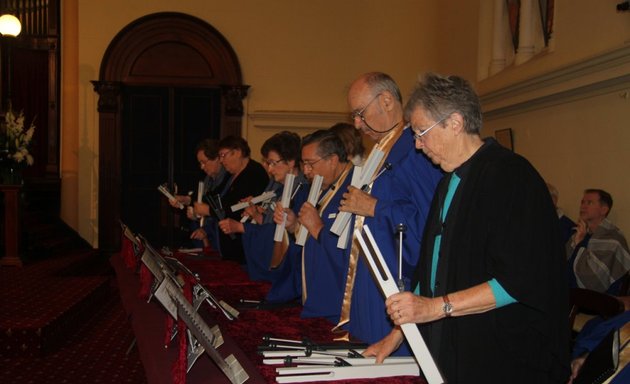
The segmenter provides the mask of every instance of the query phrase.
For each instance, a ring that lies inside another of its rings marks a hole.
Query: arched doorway
[[[240,135],[243,110],[242,102],[249,86],[243,85],[239,62],[231,46],[219,32],[203,20],[182,13],[156,13],[138,19],[127,26],[113,39],[105,53],[100,69],[99,80],[93,82],[95,90],[99,95],[98,107],[99,117],[99,248],[107,253],[120,249],[120,221],[123,204],[128,210],[145,197],[142,209],[149,215],[142,222],[159,221],[161,226],[171,225],[159,205],[154,205],[160,198],[156,188],[162,182],[172,182],[178,170],[190,168],[191,163],[186,160],[193,158],[194,143],[201,137],[220,137],[230,134]],[[204,122],[205,126],[189,128],[185,122],[198,119]],[[150,230],[153,236],[161,236],[160,231]]]

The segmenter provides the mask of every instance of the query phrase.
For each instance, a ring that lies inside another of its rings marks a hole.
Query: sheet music
[[[295,178],[295,175],[289,173],[285,176],[284,187],[281,202],[283,208],[289,208],[291,196],[293,190],[293,186]],[[274,235],[274,242],[282,242],[283,240],[286,222],[286,215],[285,213],[283,223],[279,224],[276,224],[276,227]]]
[[[359,229],[355,230],[355,236],[358,240],[363,252],[365,255],[373,275],[386,298],[394,294],[399,292],[397,285],[367,225],[363,226],[364,234]],[[445,382],[416,324],[412,323],[406,323],[401,325],[403,333],[408,342],[417,361],[429,384],[441,384]]]
[[[312,182],[307,201],[314,206],[316,206],[321,191],[321,187],[323,182],[323,177],[319,175],[315,175]],[[300,226],[296,236],[295,244],[302,246],[305,244],[308,234],[308,229],[304,226]]]

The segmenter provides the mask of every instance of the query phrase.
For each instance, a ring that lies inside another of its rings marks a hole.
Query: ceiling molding
[[[350,123],[349,114],[341,112],[323,112],[301,111],[285,111],[261,110],[248,114],[248,117],[252,124],[255,128],[266,129],[305,130],[327,129],[339,122],[345,122]]]
[[[630,85],[630,45],[559,69],[482,95],[480,97],[484,112],[484,118],[489,120],[531,110],[564,103],[612,92],[626,90]]]

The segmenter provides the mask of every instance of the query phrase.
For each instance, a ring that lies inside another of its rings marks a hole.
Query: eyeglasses
[[[230,153],[234,151],[234,149],[231,149],[226,151],[218,153],[218,158],[222,160],[223,159]]]
[[[323,159],[330,157],[330,155],[326,155],[317,160],[310,162],[306,161],[302,161],[302,164],[305,169],[307,168],[312,169],[315,164]]]
[[[382,93],[379,93],[373,97],[361,110],[352,112],[350,116],[353,121],[357,119],[358,117],[361,121],[365,122],[365,118],[364,113],[373,101],[377,99],[381,94]]]
[[[274,167],[276,166],[280,163],[286,161],[283,159],[276,160],[272,160],[266,159],[265,162],[269,167]]]
[[[413,136],[414,138],[414,140],[421,140],[421,138],[429,132],[433,128],[441,123],[451,115],[449,114],[438,121],[432,125],[428,128],[424,130],[420,130],[420,132],[418,133],[414,132]]]

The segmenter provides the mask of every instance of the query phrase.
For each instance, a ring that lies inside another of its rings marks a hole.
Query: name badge
[[[330,213],[328,216],[329,219],[333,219],[336,218],[337,214],[335,213]]]

